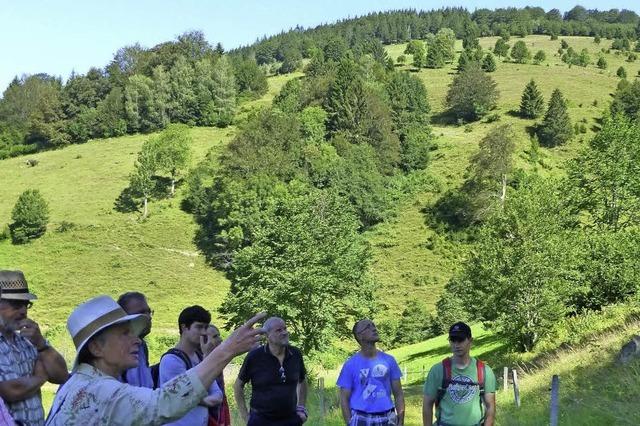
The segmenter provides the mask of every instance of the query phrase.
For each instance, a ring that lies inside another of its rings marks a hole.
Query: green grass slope
[[[41,300],[35,305],[32,315],[43,324],[49,336],[67,351],[72,350],[64,329],[64,321],[74,305],[92,295],[103,293],[115,295],[127,290],[138,289],[148,294],[155,311],[154,336],[175,336],[175,319],[181,308],[197,302],[215,311],[227,291],[228,283],[222,274],[207,265],[192,241],[196,226],[191,216],[179,209],[180,189],[175,198],[152,202],[150,219],[140,224],[138,212],[120,213],[114,210],[114,201],[125,187],[137,153],[147,136],[135,135],[115,139],[99,140],[54,151],[0,161],[0,228],[9,222],[11,210],[20,192],[28,188],[39,188],[49,203],[51,212],[49,231],[43,238],[23,246],[14,246],[8,240],[0,241],[0,267],[23,269]],[[455,74],[454,65],[440,70],[421,69],[417,74],[426,84],[434,114],[434,132],[437,137],[437,148],[427,172],[436,183],[399,206],[395,217],[369,231],[367,235],[372,244],[374,257],[373,272],[380,285],[378,295],[388,309],[380,313],[380,319],[396,318],[408,299],[417,299],[432,309],[447,280],[459,269],[466,254],[464,243],[453,241],[430,227],[424,212],[448,189],[460,185],[470,156],[476,151],[478,142],[494,123],[479,122],[459,126],[442,124],[439,118],[448,86]],[[494,76],[501,94],[498,111],[500,122],[510,123],[523,136],[518,144],[517,165],[526,169],[532,168],[525,158],[529,143],[525,129],[535,121],[519,119],[508,112],[518,109],[520,93],[530,78],[536,78],[546,98],[558,86],[569,100],[569,112],[573,121],[586,120],[588,134],[579,135],[566,146],[550,150],[544,149],[539,170],[549,174],[561,173],[564,160],[573,156],[589,135],[618,82],[614,69],[624,64],[630,76],[636,76],[639,63],[628,64],[620,55],[606,54],[610,69],[602,71],[589,64],[588,68],[570,67],[560,62],[556,52],[560,42],[541,36],[529,36],[524,39],[532,51],[545,49],[549,61],[541,65],[525,65],[500,62]],[[221,149],[233,136],[235,128],[225,129],[194,128],[194,164],[211,148]],[[254,108],[267,105],[287,80],[301,73],[269,78],[270,90],[263,98],[243,104],[239,110],[240,121]],[[590,49],[594,63],[599,50],[611,42],[603,41],[599,47],[591,38],[565,37],[578,52],[583,47]],[[388,46],[389,54],[395,59],[404,49],[404,45]],[[74,223],[73,230],[56,232],[62,222]],[[484,47],[494,46],[495,38],[480,39]],[[26,158],[36,158],[40,163],[35,167],[27,167]]]
[[[66,333],[66,318],[77,304],[95,295],[106,294],[116,297],[123,292],[133,290],[145,292],[154,311],[153,328],[150,345],[152,360],[163,352],[169,342],[164,338],[177,335],[177,316],[184,307],[198,303],[215,312],[227,292],[229,283],[222,273],[210,267],[193,242],[197,226],[192,216],[180,209],[181,193],[180,187],[175,197],[150,202],[150,216],[142,223],[139,212],[120,213],[114,209],[115,200],[126,187],[138,152],[149,135],[134,135],[117,138],[98,140],[57,150],[0,161],[0,230],[10,222],[11,211],[20,193],[29,188],[39,189],[50,206],[50,221],[47,233],[41,238],[25,245],[12,245],[9,240],[0,241],[0,268],[24,270],[33,292],[40,297],[29,314],[41,324],[47,335],[68,359],[72,358],[73,346]],[[225,146],[235,133],[235,126],[224,129],[208,128],[191,128],[193,159],[194,166],[212,148],[215,153]],[[290,76],[280,76],[269,79],[270,89],[265,98],[272,98]],[[57,231],[63,222],[72,223],[72,229],[62,232]],[[32,158],[39,161],[37,167],[29,167],[24,161]]]
[[[437,147],[428,171],[440,184],[440,191],[425,191],[399,207],[395,218],[374,228],[368,234],[374,248],[374,272],[380,284],[379,297],[390,309],[379,317],[383,319],[394,318],[403,308],[406,300],[418,299],[429,309],[433,309],[446,283],[459,268],[466,254],[465,244],[452,241],[430,227],[424,212],[449,188],[456,188],[463,182],[465,170],[481,139],[495,123],[477,122],[459,126],[441,123],[439,116],[445,111],[445,99],[448,88],[456,73],[457,60],[442,69],[416,69],[408,65],[400,66],[419,76],[427,88],[434,117],[433,130],[437,138]],[[516,166],[531,171],[527,155],[530,144],[527,129],[535,124],[536,120],[521,119],[514,114],[519,109],[520,97],[525,86],[532,77],[537,83],[547,102],[553,90],[558,87],[568,101],[568,109],[572,122],[584,123],[588,133],[576,135],[567,145],[551,149],[541,148],[541,160],[537,167],[540,173],[551,175],[562,174],[564,165],[593,134],[593,128],[606,109],[619,81],[615,73],[619,66],[624,66],[630,79],[638,75],[640,60],[629,64],[623,56],[613,53],[602,53],[601,49],[610,47],[612,41],[604,40],[598,45],[589,37],[563,37],[553,41],[547,36],[528,36],[523,39],[533,56],[540,49],[545,51],[548,60],[540,65],[514,63],[498,61],[498,70],[490,74],[497,84],[500,96],[496,112],[500,117],[498,123],[509,123],[521,137],[517,145]],[[592,63],[585,68],[567,65],[561,61],[557,51],[563,38],[578,52],[584,48],[589,50]],[[405,44],[387,46],[387,52],[394,61],[404,52]],[[493,48],[497,37],[480,38],[480,44],[484,49]],[[594,65],[601,53],[610,65],[607,70],[600,70]],[[520,38],[512,37],[508,44],[512,46]],[[463,49],[459,40],[456,46],[458,53]],[[411,55],[406,55],[408,64],[412,62]]]

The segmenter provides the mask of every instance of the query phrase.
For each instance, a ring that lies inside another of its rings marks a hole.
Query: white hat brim
[[[81,351],[91,338],[103,330],[111,326],[128,322],[130,322],[131,332],[138,337],[150,323],[150,318],[144,314],[134,314],[132,315],[127,315],[111,322],[103,325],[97,329],[83,341],[81,343],[77,348],[72,368],[74,372],[78,365],[78,358]]]

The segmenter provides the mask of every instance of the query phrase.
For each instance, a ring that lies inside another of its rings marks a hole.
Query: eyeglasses
[[[2,299],[2,301],[10,305],[12,308],[17,310],[26,307],[26,309],[30,309],[33,305],[33,302],[29,301],[21,300],[6,299]]]
[[[281,366],[279,370],[281,382],[284,383],[286,382],[286,378],[285,371],[283,366]]]

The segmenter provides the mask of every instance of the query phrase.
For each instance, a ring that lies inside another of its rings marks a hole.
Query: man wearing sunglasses
[[[423,410],[423,425],[429,426],[433,425],[433,407],[436,406],[436,425],[440,426],[453,425],[467,426],[478,425],[493,426],[495,415],[495,401],[496,381],[495,376],[491,368],[479,360],[470,356],[470,349],[473,341],[470,327],[461,321],[452,325],[449,331],[449,341],[453,356],[445,359],[440,363],[435,365],[430,369],[424,387]]]
[[[30,293],[23,273],[19,271],[0,271],[0,396],[6,403],[11,415],[18,424],[39,426],[44,424],[44,415],[39,388],[47,381],[57,384],[64,383],[68,377],[68,370],[63,358],[42,335],[37,323],[28,317],[28,311],[37,297]]]
[[[289,344],[289,334],[284,320],[277,317],[271,317],[265,321],[263,328],[266,333],[267,340],[266,344],[249,352],[244,361],[234,386],[234,394],[237,406],[244,423],[250,426],[293,426],[300,425],[307,420],[307,412],[305,406],[307,390],[306,377],[306,371],[302,355],[299,349]],[[252,386],[252,391],[250,403],[250,412],[247,411],[243,388],[250,381]]]

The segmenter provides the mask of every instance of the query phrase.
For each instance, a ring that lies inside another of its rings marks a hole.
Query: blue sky
[[[470,10],[481,8],[539,6],[547,10],[555,8],[565,11],[575,6],[576,2],[550,1],[490,0],[464,3],[447,0],[421,1],[389,0],[326,0],[322,1],[264,0],[215,1],[211,0],[86,0],[82,1],[60,0],[55,1],[37,0],[0,0],[0,93],[15,76],[43,72],[65,78],[74,70],[83,74],[92,66],[104,67],[118,48],[138,42],[146,48],[171,39],[188,30],[201,30],[212,44],[220,41],[227,49],[250,43],[262,35],[270,35],[300,25],[308,27],[374,11],[408,8],[427,10],[448,6],[464,6]],[[589,9],[607,10],[612,8],[640,10],[637,2],[614,3],[608,0],[595,1],[591,0],[578,3]]]

